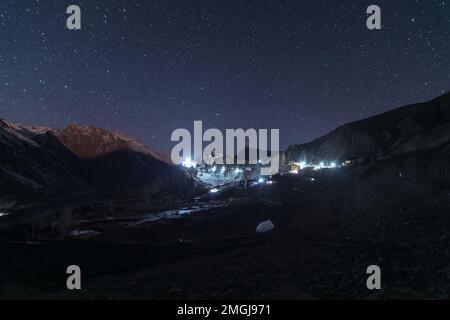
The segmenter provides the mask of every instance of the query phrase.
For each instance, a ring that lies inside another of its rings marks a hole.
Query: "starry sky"
[[[0,118],[25,124],[64,127],[71,123],[117,129],[136,137],[151,147],[167,152],[176,144],[170,141],[170,133],[177,128],[192,129],[194,120],[203,120],[204,128],[280,128],[280,146],[309,141],[345,123],[383,112],[402,105],[426,100],[450,91],[450,0],[308,0],[253,1],[239,0],[157,0],[85,0],[0,0]],[[369,31],[366,27],[366,9],[371,4],[380,5],[382,15],[382,30]],[[81,7],[82,30],[76,31],[66,29],[66,8],[73,3]]]

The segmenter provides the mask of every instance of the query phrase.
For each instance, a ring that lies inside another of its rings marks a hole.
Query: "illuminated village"
[[[217,159],[220,159],[221,155],[212,156],[206,164],[199,164],[194,160],[187,156],[182,165],[185,169],[187,174],[194,179],[208,188],[210,193],[218,193],[222,190],[226,190],[232,188],[245,188],[273,184],[277,182],[276,176],[293,175],[291,176],[306,174],[315,175],[312,173],[327,169],[336,170],[342,167],[352,166],[358,160],[346,160],[342,162],[332,161],[317,161],[313,162],[301,161],[295,162],[291,161],[281,164],[278,174],[273,176],[266,176],[260,175],[260,167],[266,165],[259,159],[257,164],[228,165],[220,164],[216,164]],[[312,177],[308,180],[312,182],[316,181],[316,178]]]

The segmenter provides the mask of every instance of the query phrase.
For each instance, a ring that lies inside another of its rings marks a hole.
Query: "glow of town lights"
[[[192,164],[191,163],[191,158],[189,157],[187,157],[184,161],[182,165],[185,167],[190,168]]]
[[[210,193],[218,193],[219,191],[219,189],[218,188],[214,188],[210,190]]]

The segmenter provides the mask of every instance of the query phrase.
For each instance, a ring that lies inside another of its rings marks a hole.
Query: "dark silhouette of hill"
[[[286,160],[294,161],[343,160],[349,157],[361,156],[365,157],[380,154],[398,154],[436,148],[449,143],[450,139],[450,92],[427,102],[405,106],[376,116],[346,124],[319,138],[308,143],[290,146],[285,152]]]

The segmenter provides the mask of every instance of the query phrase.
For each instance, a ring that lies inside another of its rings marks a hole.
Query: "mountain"
[[[80,189],[86,186],[84,182],[79,177],[82,169],[80,160],[63,146],[52,132],[43,128],[37,128],[20,126],[4,120],[0,120],[0,192],[1,196],[34,193],[50,194],[59,191],[65,191],[73,189]]]
[[[61,130],[55,130],[53,131],[61,142],[63,144],[75,154],[81,158],[86,159],[94,159],[119,150],[128,150],[139,153],[148,155],[162,162],[170,163],[170,159],[164,155],[149,148],[136,139],[118,131],[114,132],[110,132],[104,129],[91,126],[81,126],[72,124]]]
[[[156,181],[169,181],[180,179],[182,172],[170,164],[168,159],[159,153],[150,149],[135,139],[119,132],[113,132],[94,127],[71,125],[63,129],[18,125],[0,118],[0,204],[8,199],[41,198],[78,192],[95,192],[105,194],[132,191]]]
[[[321,137],[308,143],[289,146],[284,154],[286,161],[296,161],[343,160],[353,157],[365,157],[383,154],[400,154],[436,148],[446,145],[450,142],[450,92],[428,102],[405,106],[376,116],[344,125]]]
[[[53,131],[58,140],[68,149],[79,158],[84,160],[87,165],[87,180],[102,190],[106,190],[110,192],[122,192],[125,190],[131,190],[144,185],[158,178],[168,179],[175,175],[180,174],[176,168],[172,166],[168,157],[146,146],[136,139],[118,131],[112,132],[104,129],[91,126],[81,126],[72,124],[64,129]]]

